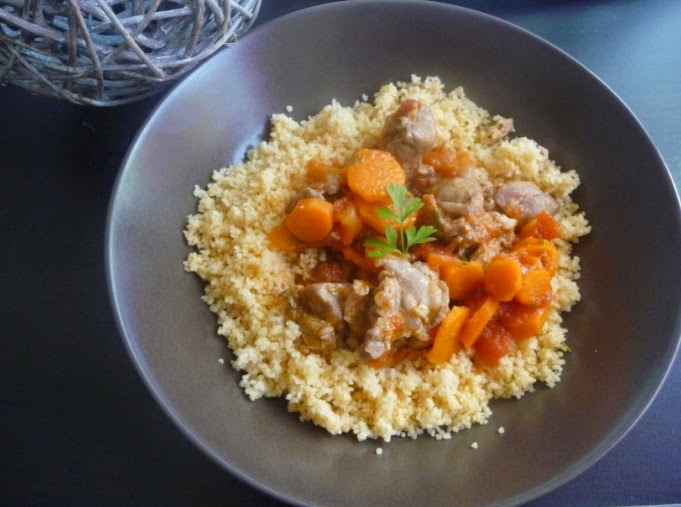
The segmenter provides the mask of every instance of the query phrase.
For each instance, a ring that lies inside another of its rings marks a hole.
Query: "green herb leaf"
[[[424,243],[435,240],[433,236],[437,229],[429,225],[417,228],[413,225],[404,229],[404,224],[408,217],[423,207],[421,199],[408,197],[406,186],[395,183],[387,186],[386,190],[394,204],[395,212],[389,208],[384,206],[376,208],[377,217],[397,222],[399,226],[399,231],[390,225],[385,228],[385,240],[377,237],[366,239],[364,246],[373,249],[367,254],[372,257],[380,257],[398,252],[405,256],[413,245]]]
[[[392,226],[388,225],[385,229],[385,233],[386,239],[387,239],[389,244],[394,245],[398,244],[397,243],[398,234],[397,232]]]
[[[420,199],[416,198],[412,198],[405,204],[404,211],[404,220],[410,215],[414,213],[423,207],[423,203]]]
[[[572,350],[566,342],[564,342],[560,344],[558,348],[564,352],[567,353],[571,353],[572,351]]]
[[[387,242],[377,237],[373,237],[368,239],[362,244],[367,247],[382,247],[389,246]]]
[[[383,207],[380,207],[376,208],[376,214],[381,218],[398,222],[402,221],[398,218],[398,217],[390,208],[382,206]]]
[[[404,206],[406,199],[407,195],[407,191],[406,187],[397,183],[394,183],[387,186],[386,189],[387,192],[393,201],[395,205],[399,215],[401,216],[401,211]]]
[[[433,236],[437,231],[435,227],[428,225],[419,228],[416,232],[412,241],[412,244],[419,244],[436,240]]]

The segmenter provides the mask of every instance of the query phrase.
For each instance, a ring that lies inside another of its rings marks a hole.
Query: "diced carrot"
[[[382,206],[388,207],[394,210],[394,205],[391,200],[387,200],[371,203],[356,197],[353,200],[355,204],[357,212],[362,222],[381,234],[385,232],[386,226],[390,225],[397,230],[400,224],[398,222],[379,217],[376,212],[376,208]],[[404,223],[404,227],[406,228],[412,225],[416,222],[417,212],[407,217]]]
[[[269,245],[274,248],[286,251],[296,251],[300,246],[298,239],[293,235],[284,222],[283,222],[272,229],[268,236]]]
[[[490,296],[494,297],[497,301],[504,302],[512,300],[515,295],[522,287],[522,271],[519,262],[512,258],[498,258],[492,261],[485,275],[485,289]]]
[[[447,269],[451,271],[462,265],[462,261],[452,254],[444,251],[433,250],[426,255],[426,262],[431,269],[439,274],[442,279],[443,274],[443,270]]]
[[[345,168],[338,168],[332,165],[323,162],[317,159],[311,159],[306,164],[306,169],[309,180],[322,181],[327,179],[329,175],[334,174],[345,176],[346,172]]]
[[[517,234],[519,238],[523,239],[531,237],[538,237],[537,225],[537,221],[536,217],[531,219],[525,223]]]
[[[551,240],[559,237],[559,225],[555,218],[550,215],[545,211],[541,211],[536,217],[532,219],[523,226],[518,235],[521,238],[535,237],[540,239]]]
[[[501,358],[512,352],[515,348],[515,343],[509,331],[497,323],[492,321],[484,328],[475,344],[476,358],[482,363],[489,366],[493,366],[497,364]]]
[[[526,305],[546,305],[552,300],[552,293],[551,282],[552,276],[549,271],[542,269],[532,269],[523,274],[522,280],[522,288],[515,294],[515,299],[519,302]]]
[[[503,304],[499,311],[498,322],[508,330],[516,341],[521,341],[527,339],[540,333],[549,315],[549,306],[533,306],[525,305],[515,301]]]
[[[340,207],[336,206],[337,200],[334,204],[334,218],[337,224],[341,242],[345,246],[350,245],[361,231],[364,226],[357,211],[356,206],[352,199],[344,198],[339,201],[343,201]]]
[[[319,198],[306,198],[298,201],[285,220],[286,225],[294,236],[303,241],[314,243],[321,241],[331,232],[333,225],[333,206],[331,203]]]
[[[475,160],[469,152],[464,150],[457,152],[448,148],[439,148],[430,151],[424,154],[422,159],[423,163],[429,165],[440,175],[446,177],[451,177],[463,175],[475,164]]]
[[[433,242],[427,242],[429,243],[419,244],[412,248],[410,252],[416,260],[420,260],[426,262],[432,270],[439,274],[443,265],[453,263],[458,265],[463,262],[449,250],[445,247]]]
[[[534,237],[528,237],[519,241],[512,246],[512,255],[527,269],[539,268],[548,270],[552,275],[556,273],[558,269],[560,255],[554,244],[550,241]]]
[[[459,335],[461,343],[467,348],[471,348],[480,335],[483,329],[492,318],[500,305],[500,302],[491,297],[487,297],[483,302],[472,314],[466,321]]]
[[[390,152],[376,149],[360,149],[357,154],[357,158],[354,163],[347,168],[347,180],[351,192],[365,201],[372,203],[384,201],[389,198],[386,187],[391,184],[396,183],[404,185],[406,181],[406,175],[403,168]]]
[[[484,286],[485,282],[485,272],[481,264],[475,260],[464,264],[460,262],[458,265],[450,264],[444,265],[440,272],[440,277],[448,285],[450,299],[461,301],[468,299],[474,292]]]
[[[426,354],[426,358],[433,364],[442,364],[448,361],[456,351],[460,349],[461,345],[458,336],[462,327],[470,312],[469,308],[462,306],[454,306],[448,313],[436,332],[432,348]]]
[[[458,165],[455,151],[447,148],[438,148],[430,151],[424,154],[422,158],[423,163],[432,167],[440,176],[450,177],[458,175]]]

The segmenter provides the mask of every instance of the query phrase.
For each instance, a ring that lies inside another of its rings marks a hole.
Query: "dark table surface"
[[[234,504],[277,505],[276,501],[231,477],[196,449],[162,412],[140,379],[117,332],[107,293],[103,259],[106,212],[117,170],[134,135],[161,96],[118,108],[81,107],[29,94],[13,86],[0,87],[0,311],[3,318],[0,357],[1,504],[136,505],[201,505]],[[677,184],[681,185],[681,10],[680,0],[612,0],[590,1],[473,0],[451,2],[498,16],[545,38],[586,65],[627,103],[655,141]],[[633,505],[681,502],[681,357],[677,359],[657,397],[635,427],[605,457],[574,480],[538,500],[532,505]],[[257,24],[321,2],[297,0],[264,0]]]

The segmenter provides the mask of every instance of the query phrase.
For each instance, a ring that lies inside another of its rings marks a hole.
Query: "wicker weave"
[[[10,82],[37,93],[68,100],[75,103],[102,106],[120,105],[147,97],[187,72],[224,45],[233,42],[251,26],[259,10],[261,0],[0,0],[0,83]]]

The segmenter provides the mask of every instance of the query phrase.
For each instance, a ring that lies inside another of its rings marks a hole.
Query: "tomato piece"
[[[519,238],[524,238],[533,237],[541,239],[551,240],[559,237],[559,225],[555,218],[547,213],[546,211],[541,211],[536,217],[532,219],[523,226],[519,233]]]
[[[350,270],[349,265],[334,261],[321,261],[311,270],[311,281],[315,283],[323,282],[336,283],[349,282],[350,276]]]
[[[496,321],[491,321],[483,330],[474,345],[476,353],[476,358],[482,363],[489,366],[493,366],[497,364],[501,358],[512,352],[515,348],[515,342],[510,332]]]

